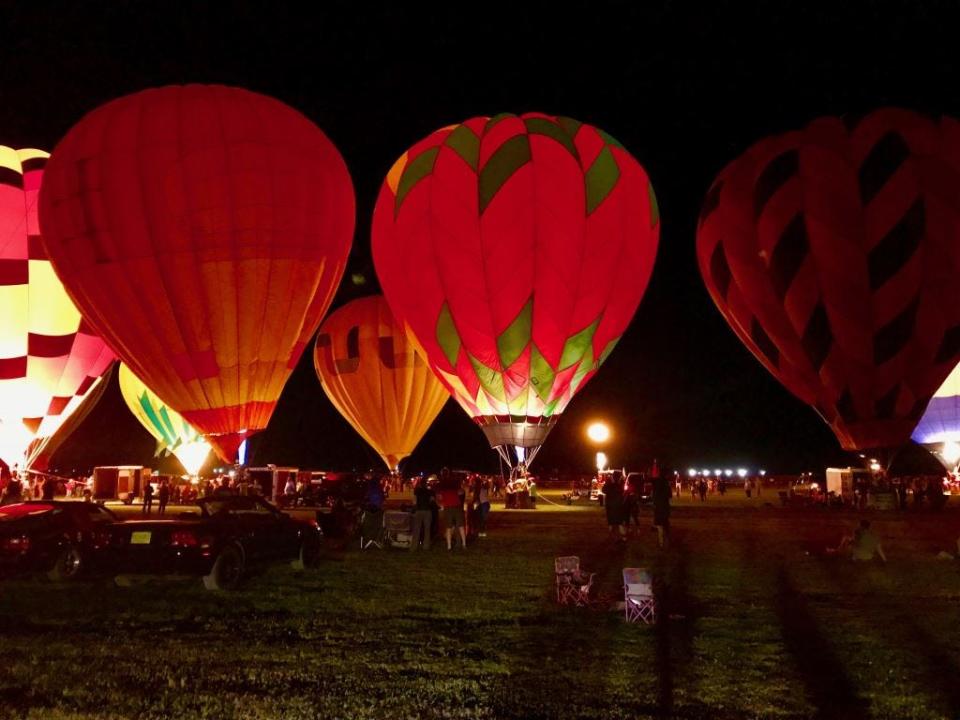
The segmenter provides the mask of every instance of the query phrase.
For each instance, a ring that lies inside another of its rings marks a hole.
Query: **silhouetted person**
[[[142,513],[148,515],[152,512],[153,494],[153,488],[151,483],[147,482],[144,484],[143,495],[143,502]]]
[[[165,479],[160,484],[158,491],[158,511],[160,515],[164,514],[170,497],[170,489]]]
[[[669,482],[664,478],[654,478],[653,485],[652,496],[654,523],[658,533],[658,543],[661,548],[665,547],[669,536],[669,524],[671,491]]]

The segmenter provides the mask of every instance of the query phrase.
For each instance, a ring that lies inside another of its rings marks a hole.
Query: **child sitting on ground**
[[[887,560],[879,537],[870,528],[870,521],[863,518],[853,535],[844,536],[837,548],[828,548],[826,553],[845,556],[855,561],[870,561],[877,555],[883,562]]]

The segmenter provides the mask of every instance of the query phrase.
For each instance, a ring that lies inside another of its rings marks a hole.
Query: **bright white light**
[[[233,478],[236,477],[236,471],[234,470],[230,470],[228,474],[229,476],[229,477]]]
[[[811,486],[811,488],[815,490],[819,490],[819,483],[812,483]]]
[[[716,469],[713,471],[716,476],[719,477],[723,474],[723,471],[720,469]]]
[[[515,450],[519,463],[525,463],[526,459],[526,448],[521,446],[516,446]]]
[[[587,431],[587,435],[590,440],[596,443],[605,443],[610,439],[611,433],[609,426],[602,422],[595,422],[588,426]]]
[[[872,460],[869,467],[871,471],[875,472],[879,472],[881,468],[880,464],[875,460]]]
[[[710,471],[711,470],[705,469],[701,471],[704,476],[708,476],[711,474]]]
[[[596,462],[597,470],[601,472],[605,470],[607,466],[608,461],[607,455],[603,452],[596,452]]]
[[[182,444],[175,449],[174,454],[183,466],[187,473],[191,476],[196,476],[206,461],[211,448],[207,441],[198,438],[197,440]]]
[[[695,477],[697,473],[697,471],[695,469],[691,468],[692,469],[688,469],[688,475],[691,477]]]
[[[739,468],[737,471],[738,477],[742,478],[746,477],[747,473],[747,470],[743,468]]]
[[[733,470],[731,469],[726,469],[724,472],[724,474],[728,477],[729,477],[733,475]]]
[[[960,445],[956,442],[950,441],[944,443],[941,450],[941,455],[946,462],[951,465],[956,465],[960,460]]]
[[[247,439],[244,439],[240,445],[238,451],[238,457],[240,465],[245,465],[247,461]]]
[[[759,472],[761,477],[766,475],[766,471],[763,469],[759,470]]]

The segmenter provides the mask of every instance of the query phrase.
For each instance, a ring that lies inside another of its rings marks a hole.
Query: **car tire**
[[[57,554],[53,564],[47,573],[48,579],[54,582],[67,582],[75,580],[80,576],[85,569],[85,562],[79,548],[72,544],[67,544],[60,549]]]
[[[244,556],[241,548],[235,544],[230,544],[223,548],[215,561],[210,573],[202,578],[204,587],[209,590],[223,590],[227,591],[236,589],[241,582],[244,572]]]
[[[321,547],[318,539],[308,537],[303,540],[299,548],[298,557],[291,562],[292,569],[300,571],[315,568],[319,565]]]

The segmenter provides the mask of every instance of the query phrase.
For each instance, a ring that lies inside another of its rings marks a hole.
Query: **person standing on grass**
[[[671,492],[669,483],[665,479],[657,477],[653,480],[652,501],[653,505],[654,525],[656,527],[658,535],[658,544],[660,548],[665,548],[669,537],[669,528],[670,504]]]
[[[463,506],[464,496],[458,483],[451,475],[448,469],[444,468],[441,472],[440,487],[437,498],[442,511],[447,549],[452,550],[453,537],[454,529],[458,531],[462,548],[466,548],[466,536],[465,519]]]
[[[747,499],[751,499],[752,486],[750,478],[745,478],[744,483],[744,491]]]
[[[414,490],[414,497],[415,503],[413,525],[413,538],[410,549],[415,551],[420,543],[421,531],[423,532],[423,546],[425,550],[430,550],[431,542],[433,507],[435,503],[434,492],[428,486],[428,478],[420,478]]]
[[[143,501],[142,513],[148,515],[151,513],[153,500],[153,488],[151,482],[145,482],[143,490],[143,496],[142,503]]]
[[[160,481],[160,485],[158,491],[158,512],[161,516],[164,514],[170,497],[170,487],[165,479]]]
[[[483,538],[487,537],[486,528],[487,517],[490,509],[489,490],[489,481],[485,478],[481,476],[476,477],[474,489],[474,502],[476,503],[478,514],[478,537]]]
[[[697,487],[699,496],[701,502],[705,502],[706,497],[707,493],[707,481],[705,478],[701,478],[699,482]]]
[[[613,471],[608,477],[603,487],[605,511],[609,528],[611,534],[616,534],[618,541],[626,542],[626,537],[624,525],[624,507],[623,478],[620,471]]]

